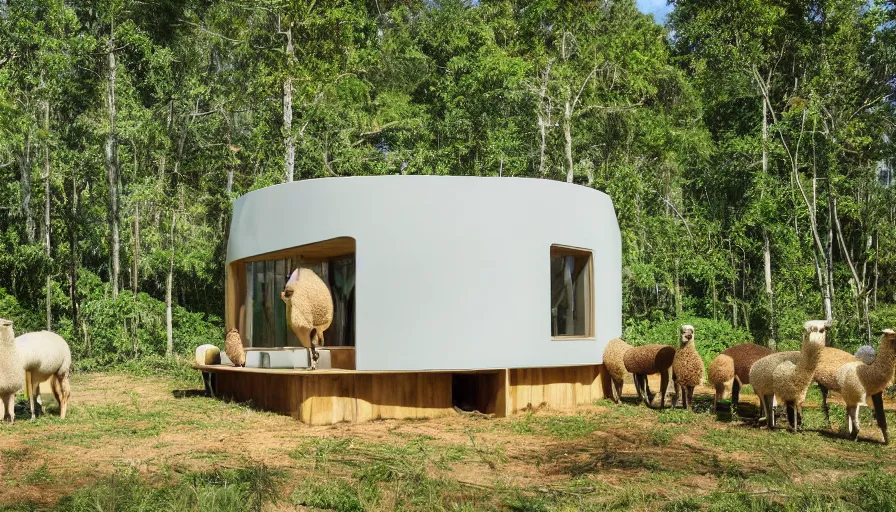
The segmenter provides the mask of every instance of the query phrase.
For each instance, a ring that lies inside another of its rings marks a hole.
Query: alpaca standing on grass
[[[3,420],[14,424],[15,418],[14,406],[16,393],[22,389],[25,375],[22,362],[18,352],[13,329],[13,322],[6,319],[0,319],[0,405],[3,411]]]
[[[15,342],[21,358],[21,362],[26,373],[25,377],[32,419],[41,414],[42,408],[39,400],[40,392],[39,383],[51,378],[51,387],[60,409],[60,418],[65,419],[70,392],[71,353],[68,345],[64,339],[56,333],[48,331],[38,331],[24,334],[16,338]],[[35,401],[38,403],[37,415],[35,409]]]
[[[624,357],[627,351],[633,347],[619,338],[614,338],[608,344],[604,352],[603,361],[611,380],[611,388],[612,392],[611,399],[617,404],[621,402],[624,378],[627,373],[624,362]]]
[[[661,375],[661,389],[660,408],[665,408],[665,400],[669,385],[669,374],[676,352],[675,348],[667,345],[652,344],[630,348],[624,355],[623,362],[627,371],[633,374],[636,388],[639,397],[647,406],[652,408],[649,396],[650,392],[647,383],[647,375],[658,373]]]
[[[825,347],[822,351],[818,365],[815,372],[814,379],[818,385],[821,395],[821,408],[826,421],[830,426],[830,421],[828,401],[828,396],[831,391],[840,393],[840,386],[837,379],[837,373],[840,368],[846,364],[858,362],[859,359],[845,351],[831,347]]]
[[[886,329],[880,342],[878,351],[873,361],[869,364],[858,362],[847,363],[838,370],[837,379],[841,395],[846,403],[847,413],[847,427],[852,438],[857,439],[859,432],[859,407],[867,401],[867,396],[871,396],[878,425],[882,432],[884,444],[889,444],[886,419],[882,395],[887,386],[892,382],[896,368],[896,332],[890,329]]]
[[[693,392],[696,386],[702,384],[705,374],[705,369],[703,361],[695,348],[694,339],[694,328],[690,325],[683,325],[680,329],[680,345],[674,356],[672,368],[673,381],[675,385],[676,397],[673,407],[680,396],[684,410],[693,410]]]
[[[303,347],[310,350],[310,370],[315,370],[319,356],[317,349],[318,341],[323,342],[323,333],[330,325],[333,319],[334,306],[331,293],[325,282],[309,268],[297,268],[291,275],[284,288],[281,297],[286,304],[286,316],[288,324]]]
[[[820,355],[825,345],[825,334],[826,324],[822,321],[811,320],[804,323],[804,338],[800,351],[779,352],[766,356],[754,363],[750,371],[750,381],[763,406],[768,428],[772,429],[775,425],[774,400],[782,401],[786,406],[787,416],[791,432],[802,426],[802,404],[805,400],[807,390],[813,379]]]
[[[740,390],[744,385],[750,384],[749,374],[751,368],[756,361],[775,352],[769,348],[751,343],[743,343],[728,348],[715,357],[710,364],[708,371],[708,378],[715,390],[713,406],[713,412],[717,409],[718,402],[723,399],[725,390],[728,384],[731,383],[731,406],[736,407],[738,403]]]

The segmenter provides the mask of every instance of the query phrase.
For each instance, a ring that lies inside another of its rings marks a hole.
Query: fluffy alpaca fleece
[[[846,403],[848,424],[848,430],[854,438],[858,436],[859,430],[858,414],[860,406],[866,402],[868,396],[873,397],[875,414],[883,435],[884,443],[889,444],[885,415],[883,409],[882,392],[892,383],[896,366],[896,332],[887,328],[884,333],[879,345],[879,351],[871,364],[866,364],[858,361],[845,364],[838,371],[837,378],[841,395]]]
[[[774,353],[772,349],[751,343],[743,343],[728,348],[713,359],[708,370],[708,379],[715,389],[714,406],[724,397],[724,392],[729,383],[731,384],[731,406],[736,406],[738,401],[740,388],[745,385],[750,383],[749,377],[750,369],[757,360]]]
[[[70,396],[70,384],[71,354],[70,349],[66,341],[56,333],[48,331],[38,331],[20,335],[15,340],[25,372],[26,383],[32,420],[36,417],[35,408],[35,400],[39,400],[40,394],[39,383],[51,378],[51,388],[59,406],[59,412],[61,420],[66,417],[68,403]]]
[[[677,397],[681,397],[683,408],[691,410],[693,393],[695,387],[703,383],[705,375],[705,367],[702,359],[695,348],[694,329],[692,325],[685,325],[680,328],[680,345],[675,354],[672,367],[672,374]]]
[[[221,363],[220,350],[217,346],[210,344],[204,344],[197,347],[195,351],[195,359],[197,364],[202,365],[215,365]]]
[[[859,360],[851,354],[842,350],[831,347],[825,347],[822,351],[818,365],[816,369],[814,379],[818,384],[821,395],[821,405],[822,411],[827,422],[830,423],[829,415],[828,396],[830,391],[840,392],[840,387],[837,377],[838,370],[843,366],[850,363],[858,362]]]
[[[624,357],[627,351],[632,348],[630,345],[618,338],[615,338],[610,341],[605,349],[603,359],[605,367],[611,379],[612,387],[612,400],[619,405],[622,395],[622,389],[625,376],[627,372],[624,363]]]
[[[14,411],[15,394],[22,389],[25,378],[25,374],[15,341],[12,321],[5,319],[0,319],[0,405],[3,411],[3,421],[14,423],[15,416]]]
[[[246,361],[246,357],[244,348],[240,334],[238,330],[233,328],[226,333],[225,340],[225,353],[234,366],[241,367],[245,366]]]
[[[647,383],[647,375],[658,373],[661,374],[660,407],[665,407],[665,396],[668,390],[670,369],[674,360],[676,351],[674,347],[668,345],[653,344],[630,348],[625,354],[623,360],[626,370],[634,375],[635,383],[638,394],[646,405],[650,405],[649,396],[650,392]]]
[[[825,344],[824,326],[818,326],[810,322],[804,323],[804,338],[800,352],[791,351],[772,354],[755,362],[750,371],[750,381],[763,406],[769,428],[774,428],[774,399],[785,403],[791,431],[801,426],[801,407],[809,386],[812,382],[819,359]]]
[[[291,275],[284,288],[281,297],[286,304],[286,312],[287,322],[302,346],[311,351],[311,370],[315,369],[319,356],[317,352],[317,342],[323,340],[323,333],[332,323],[334,306],[331,293],[325,282],[310,269],[306,268],[297,268]]]

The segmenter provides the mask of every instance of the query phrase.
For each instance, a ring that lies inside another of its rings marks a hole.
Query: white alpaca
[[[12,321],[5,319],[0,319],[0,405],[3,411],[3,421],[15,422],[14,406],[16,393],[22,389],[22,385],[25,380],[23,366],[17,350],[15,341]]]
[[[35,401],[41,406],[39,384],[47,379],[51,379],[51,388],[60,408],[60,418],[65,419],[68,401],[70,396],[70,383],[71,355],[69,347],[65,340],[57,334],[49,331],[38,331],[24,334],[14,339],[24,371],[32,419],[36,418],[35,409]]]

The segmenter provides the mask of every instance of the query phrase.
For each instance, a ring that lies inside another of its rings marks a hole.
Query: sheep
[[[611,381],[612,393],[611,398],[616,404],[620,403],[622,396],[623,382],[627,372],[625,367],[624,360],[625,353],[633,347],[619,338],[615,338],[610,341],[605,349],[603,358],[605,367],[610,377]]]
[[[12,321],[0,318],[0,405],[3,411],[3,421],[15,422],[14,406],[16,394],[21,390],[25,379],[25,371],[16,345]]]
[[[310,370],[315,370],[319,356],[317,349],[317,341],[323,342],[323,332],[332,324],[334,307],[331,293],[325,282],[310,269],[301,267],[294,270],[281,293],[281,298],[286,304],[286,314],[287,322],[303,347],[310,350],[311,354]]]
[[[765,413],[768,429],[775,427],[774,403],[775,399],[785,403],[790,430],[794,431],[802,426],[802,404],[809,386],[812,382],[821,353],[825,345],[825,334],[826,324],[822,321],[811,321],[804,322],[804,337],[800,351],[791,351],[774,353],[764,357],[755,362],[750,371],[750,380],[755,392],[759,397]]]
[[[236,328],[232,328],[225,334],[225,353],[235,367],[244,367],[246,363],[246,356],[240,333]]]
[[[705,369],[703,361],[695,348],[694,339],[694,327],[690,325],[683,325],[680,329],[680,345],[675,354],[672,366],[672,376],[676,392],[676,401],[681,397],[683,409],[693,410],[693,393],[696,386],[702,384],[705,374]]]
[[[769,348],[752,343],[743,343],[730,347],[723,351],[711,361],[708,371],[708,378],[715,390],[713,408],[715,412],[718,403],[723,397],[727,384],[731,382],[731,406],[736,407],[739,400],[739,393],[742,386],[750,383],[749,376],[750,369],[756,361],[775,352]]]
[[[221,357],[220,350],[217,346],[210,344],[203,344],[196,348],[195,353],[195,359],[197,364],[207,366],[221,364]],[[202,375],[204,383],[206,396],[215,397],[214,390],[216,386],[216,372],[210,372],[202,371]]]
[[[51,379],[51,388],[59,406],[60,419],[65,419],[70,395],[70,375],[72,360],[69,346],[63,338],[54,332],[44,330],[22,334],[15,339],[25,373],[26,387],[29,397],[30,410],[32,419],[36,418],[35,407],[35,398],[40,406],[40,389],[39,384],[47,379]],[[40,407],[36,414],[41,414]]]
[[[859,407],[867,401],[867,396],[871,396],[878,425],[881,430],[884,444],[889,444],[886,419],[883,403],[882,393],[893,380],[896,363],[896,332],[890,329],[885,329],[879,345],[879,351],[870,365],[859,361],[847,363],[838,370],[837,379],[841,395],[846,403],[847,413],[847,424],[848,430],[853,439],[857,439],[859,432]]]
[[[649,389],[647,382],[647,375],[657,373],[661,375],[661,392],[660,407],[665,407],[665,399],[669,385],[669,371],[672,365],[676,352],[675,348],[667,345],[653,344],[630,348],[625,354],[623,360],[626,370],[634,375],[635,384],[638,396],[650,408]]]

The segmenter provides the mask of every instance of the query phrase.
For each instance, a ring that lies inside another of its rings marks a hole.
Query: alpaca
[[[614,338],[608,344],[604,352],[603,360],[606,369],[611,379],[612,393],[611,398],[616,404],[620,403],[622,396],[623,382],[627,372],[625,367],[624,360],[625,353],[632,348],[629,344],[618,338]]]
[[[323,342],[323,333],[330,325],[333,319],[334,306],[331,293],[325,282],[310,269],[306,268],[297,268],[291,275],[284,288],[281,297],[286,304],[286,312],[287,322],[303,347],[310,350],[311,356],[310,370],[315,370],[319,356],[317,349],[317,341]]]
[[[51,388],[60,408],[60,418],[65,420],[70,393],[71,352],[67,342],[59,335],[50,331],[39,331],[23,334],[14,339],[20,355],[24,370],[32,420],[41,413],[39,384],[47,379],[51,379]],[[38,410],[36,415],[35,406],[36,399],[38,403]]]
[[[896,363],[896,332],[890,329],[885,329],[879,345],[879,350],[871,364],[864,363],[859,361],[846,364],[838,370],[837,378],[841,395],[846,403],[847,413],[847,424],[848,430],[853,439],[857,438],[859,433],[859,407],[871,396],[878,425],[881,430],[884,444],[889,444],[886,419],[883,403],[882,394],[885,389],[893,380]]]
[[[713,359],[708,370],[708,378],[715,390],[713,408],[715,412],[718,403],[723,397],[727,384],[731,382],[731,406],[736,407],[738,403],[740,390],[743,385],[750,384],[749,373],[752,366],[756,361],[775,352],[769,348],[751,343],[743,343],[728,348]]]
[[[845,351],[831,347],[825,347],[822,351],[818,365],[815,372],[814,379],[818,386],[821,394],[821,408],[826,421],[830,426],[830,420],[828,400],[828,396],[831,391],[840,393],[840,386],[838,382],[837,375],[838,370],[846,364],[858,362],[859,359]]]
[[[665,399],[669,385],[669,371],[672,365],[676,352],[675,348],[667,345],[652,344],[637,347],[633,347],[624,354],[623,362],[627,371],[633,374],[638,395],[648,407],[651,407],[649,396],[650,392],[647,383],[647,375],[658,373],[661,375],[661,389],[660,408],[665,408]]]
[[[681,397],[683,409],[693,410],[693,392],[696,386],[702,384],[705,374],[705,369],[703,361],[695,348],[694,339],[694,328],[690,325],[683,325],[680,329],[680,345],[674,356],[672,367],[672,374],[676,392],[676,399],[673,403],[673,408],[679,397]]]
[[[3,421],[15,422],[14,406],[16,393],[22,388],[25,377],[23,366],[15,341],[13,326],[13,322],[6,319],[0,319],[0,405],[3,411]]]
[[[804,325],[804,337],[800,351],[779,352],[764,357],[755,362],[750,371],[750,381],[763,406],[768,428],[775,428],[774,399],[783,402],[786,406],[787,416],[791,431],[798,429],[802,423],[802,404],[809,386],[812,382],[821,353],[825,345],[825,333],[826,325],[821,321],[806,321]]]
[[[235,367],[244,367],[246,363],[246,356],[240,333],[235,327],[226,332],[225,341],[225,353]]]

